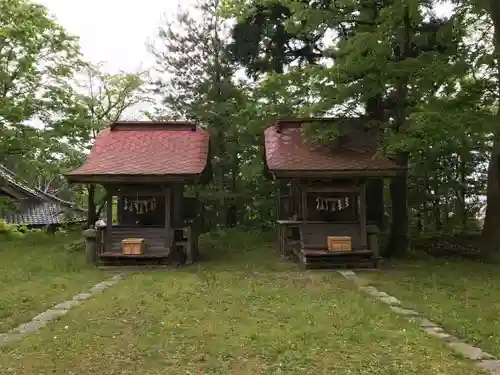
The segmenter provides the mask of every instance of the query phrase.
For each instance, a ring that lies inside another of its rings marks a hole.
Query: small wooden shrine
[[[197,198],[185,197],[185,186],[207,182],[211,178],[209,158],[209,134],[194,123],[184,122],[116,122],[98,134],[92,149],[83,165],[65,175],[70,182],[85,184],[101,184],[106,190],[106,213],[104,222],[97,226],[98,232],[97,246],[98,258],[103,261],[113,259],[161,260],[180,259],[189,263],[194,261],[198,252],[198,235],[196,223],[197,211]],[[113,201],[116,207],[116,223],[113,223]]]
[[[370,222],[367,218],[367,213],[376,206],[383,207],[383,190],[379,190],[379,195],[367,205],[367,187],[374,181],[381,182],[382,178],[404,173],[403,169],[387,158],[377,155],[378,144],[376,134],[362,125],[362,119],[295,119],[279,121],[265,130],[265,149],[266,171],[277,183],[277,208],[280,254],[285,257],[294,256],[309,267],[329,267],[339,265],[359,265],[366,262],[376,267],[380,258],[377,242],[380,222]],[[334,122],[340,133],[334,145],[326,147],[312,141],[304,135],[305,128],[312,123],[322,122],[327,127],[329,122]]]

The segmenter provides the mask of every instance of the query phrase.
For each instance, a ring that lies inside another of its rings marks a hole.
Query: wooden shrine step
[[[122,252],[117,251],[113,251],[111,252],[106,252],[99,254],[100,259],[101,258],[141,258],[145,259],[168,258],[170,254],[169,252],[156,252],[134,255],[136,254],[125,254]]]
[[[364,267],[375,268],[378,266],[378,259],[374,258],[374,253],[369,250],[357,250],[342,252],[331,252],[324,250],[304,250],[300,249],[292,249],[293,253],[297,259],[307,268],[344,268],[348,267],[359,268],[366,268]]]

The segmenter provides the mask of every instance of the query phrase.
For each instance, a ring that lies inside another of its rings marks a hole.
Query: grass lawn
[[[402,300],[444,327],[447,331],[469,342],[474,343],[496,356],[500,356],[500,271],[500,264],[483,264],[479,262],[464,260],[429,259],[412,260],[395,262],[387,272],[377,274],[373,273],[367,273],[362,276],[373,281],[373,285],[390,294]]]
[[[75,252],[64,247],[77,239],[82,235],[78,232],[65,235],[60,232],[54,236],[43,233],[31,233],[20,239],[7,239],[0,237],[0,334],[28,320],[54,305],[67,299],[80,292],[84,291],[94,283],[106,277],[105,273],[84,264],[85,253],[81,251]]]
[[[455,357],[443,343],[424,334],[414,325],[390,312],[387,306],[360,293],[337,273],[302,271],[294,264],[277,259],[275,245],[258,232],[204,239],[202,251],[211,257],[203,263],[170,271],[150,271],[131,274],[120,283],[72,310],[58,321],[18,344],[0,350],[0,368],[10,374],[222,374],[226,375],[261,374],[367,374],[396,375],[417,374],[421,375],[438,374],[470,375],[483,374],[468,361]]]

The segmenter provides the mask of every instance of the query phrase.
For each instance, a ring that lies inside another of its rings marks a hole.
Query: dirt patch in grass
[[[479,260],[480,258],[479,249],[481,237],[480,236],[480,232],[472,232],[470,233],[443,234],[425,238],[421,238],[412,240],[412,246],[415,251],[420,253],[424,253],[430,256],[438,258],[457,259],[462,259]]]

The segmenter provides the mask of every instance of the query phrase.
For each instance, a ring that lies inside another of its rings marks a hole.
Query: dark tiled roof
[[[68,179],[73,180],[78,176],[119,175],[144,175],[148,176],[159,175],[197,175],[202,173],[207,165],[209,150],[209,133],[192,123],[182,122],[117,122],[99,133],[85,163],[79,168],[66,174]]]
[[[368,133],[358,126],[349,130],[349,136],[343,138],[341,142],[331,147],[322,146],[315,144],[303,136],[302,127],[309,120],[294,120],[292,121],[281,121],[265,129],[265,144],[266,162],[270,171],[330,171],[334,172],[351,171],[381,171],[398,170],[402,169],[386,157],[377,154],[378,145],[376,137],[372,133]]]
[[[1,164],[0,167],[0,195],[11,196],[18,204],[18,208],[3,213],[2,217],[8,224],[23,225],[31,225],[36,226],[58,224],[65,222],[82,222],[86,220],[86,215],[84,210],[79,208],[74,204],[37,189],[28,187],[16,174]]]
[[[4,214],[4,219],[8,224],[35,226],[56,225],[66,222],[84,222],[86,219],[83,212],[73,211],[66,206],[60,203],[38,202],[33,202],[33,203],[20,209],[18,213],[14,212]],[[66,218],[66,213],[68,209],[73,217]]]

